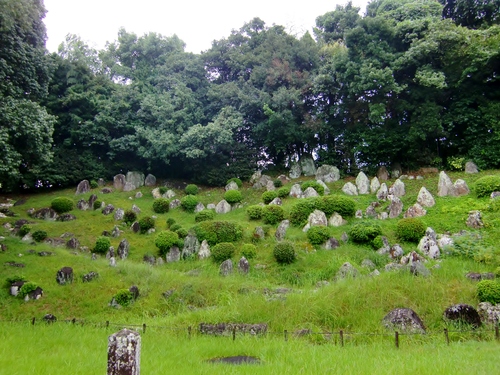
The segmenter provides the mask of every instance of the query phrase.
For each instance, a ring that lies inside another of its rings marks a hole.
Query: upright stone
[[[382,183],[376,194],[378,200],[384,201],[387,200],[388,194],[388,189],[386,183],[384,183],[386,182]]]
[[[114,176],[113,181],[113,185],[114,189],[119,190],[123,190],[124,187],[126,182],[126,176],[122,174],[118,174]]]
[[[431,207],[435,205],[435,201],[433,197],[429,191],[424,187],[421,187],[417,197],[417,203],[424,207]]]
[[[457,179],[454,184],[453,186],[456,196],[460,196],[467,195],[470,193],[470,189],[469,189],[467,184],[464,180],[460,179]]]
[[[76,193],[74,194],[84,194],[90,191],[90,185],[88,180],[82,180],[77,186]]]
[[[282,221],[281,221],[275,233],[275,237],[277,241],[283,241],[286,235],[286,232],[289,226],[290,225],[289,220],[284,220]],[[264,235],[261,237],[264,238]]]
[[[245,274],[245,275],[249,273],[250,265],[248,261],[245,257],[242,257],[239,261],[238,266],[238,270],[241,274]]]
[[[330,194],[330,190],[326,184],[321,180],[316,180],[317,183],[323,187],[324,191],[324,195],[328,195]]]
[[[140,172],[134,171],[129,171],[131,172],[127,172],[126,178],[126,182],[131,184],[137,188],[144,186],[145,180],[144,174]]]
[[[197,213],[204,210],[205,208],[204,204],[200,202],[196,205],[196,206],[194,210],[194,213]]]
[[[448,176],[444,171],[441,171],[439,175],[438,188],[438,190],[437,195],[441,197],[450,195],[453,196],[455,195],[453,184],[451,180]]]
[[[364,195],[369,193],[370,183],[369,179],[368,178],[363,172],[359,172],[358,176],[356,178],[356,186],[358,190],[358,194]]]
[[[318,197],[319,195],[314,188],[310,186],[304,191],[303,196],[305,198]]]
[[[389,178],[389,173],[386,167],[384,166],[380,166],[377,172],[377,177],[379,181],[387,181]]]
[[[302,174],[305,176],[311,176],[315,175],[316,171],[316,169],[313,157],[310,155],[304,155],[300,158],[299,162],[302,170]]]
[[[292,164],[290,169],[289,176],[291,179],[295,179],[300,177],[302,173],[302,170],[299,164],[297,163],[293,163],[295,164]]]
[[[329,183],[334,182],[339,180],[340,178],[340,172],[338,168],[330,165],[321,165],[317,170],[315,175],[317,180],[324,181],[322,182]]]
[[[148,187],[155,186],[156,184],[156,177],[154,175],[150,174],[148,174],[145,179],[144,181],[144,185]]]
[[[391,202],[389,206],[389,218],[395,218],[401,215],[403,208],[403,204],[399,198],[395,196],[391,199]]]
[[[389,193],[399,198],[405,195],[405,184],[398,178],[394,183],[389,190]]]
[[[124,192],[129,192],[134,190],[138,187],[131,182],[127,181],[124,186],[123,189]]]
[[[341,215],[336,212],[335,211],[329,219],[328,222],[329,227],[330,226],[337,227],[347,224],[347,221],[343,219]]]
[[[357,187],[352,182],[348,182],[343,186],[342,190],[345,194],[353,196],[357,196],[358,194]]]
[[[166,262],[169,263],[176,262],[180,261],[181,254],[180,250],[177,246],[173,246],[169,251],[166,256]]]
[[[220,265],[219,272],[221,276],[227,276],[233,273],[233,263],[231,259],[227,259]]]
[[[192,234],[188,234],[184,241],[184,246],[182,252],[182,258],[185,259],[194,254],[197,254],[199,250],[200,246],[200,244],[196,236]]]
[[[465,165],[465,173],[470,174],[475,174],[479,172],[478,169],[477,165],[473,162],[471,161],[467,161]]]
[[[399,162],[395,162],[391,167],[391,177],[396,179],[400,177],[402,174],[402,168],[400,163]]]
[[[377,192],[381,185],[379,179],[376,177],[374,177],[370,182],[370,192],[373,194]]]
[[[292,197],[297,198],[301,198],[303,194],[300,184],[296,184],[292,185],[289,195]]]
[[[227,201],[223,199],[217,204],[215,210],[217,214],[225,214],[231,212],[231,206]]]
[[[124,329],[108,337],[108,352],[107,375],[140,375],[140,362],[141,340],[139,333],[128,329]]]
[[[262,176],[262,172],[261,171],[258,171],[254,172],[249,181],[250,184],[252,185],[258,181],[261,177]]]
[[[127,258],[129,253],[130,246],[128,241],[126,240],[128,239],[123,239],[119,244],[117,251],[118,256],[123,260]]]
[[[57,272],[56,276],[56,280],[59,285],[63,285],[72,283],[73,281],[73,269],[70,267],[63,267]]]
[[[123,220],[125,211],[123,209],[119,208],[115,210],[114,217],[114,218],[116,221]]]
[[[205,240],[203,240],[200,246],[198,253],[198,258],[201,259],[206,259],[210,257],[211,255],[210,247],[207,241]]]
[[[239,190],[239,188],[237,184],[235,183],[237,182],[232,181],[230,182],[225,186],[225,190],[227,191],[234,190]]]

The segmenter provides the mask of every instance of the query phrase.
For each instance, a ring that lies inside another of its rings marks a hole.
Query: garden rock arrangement
[[[384,327],[388,329],[401,331],[405,333],[426,333],[426,330],[424,324],[421,319],[416,312],[411,309],[407,308],[396,308],[390,312],[383,318],[382,323]]]

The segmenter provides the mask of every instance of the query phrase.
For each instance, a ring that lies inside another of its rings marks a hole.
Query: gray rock
[[[340,172],[338,168],[330,165],[321,165],[316,171],[316,175],[315,173],[316,180],[318,180],[322,181],[326,183],[329,183],[337,181],[340,179]]]
[[[413,218],[418,217],[425,216],[427,212],[419,203],[415,203],[414,205],[408,208],[404,215],[405,218]]]
[[[121,220],[123,220],[124,216],[124,210],[120,208],[119,208],[115,211],[114,215],[114,219],[118,221]]]
[[[464,180],[460,179],[457,179],[454,184],[453,186],[456,196],[462,196],[467,195],[470,193],[470,189],[469,189],[467,184]]]
[[[76,189],[76,193],[74,194],[83,194],[87,193],[91,190],[89,181],[87,180],[82,180],[78,185]]]
[[[108,204],[102,211],[102,212],[104,215],[108,215],[111,214],[114,210],[114,206],[110,204]]]
[[[114,176],[113,181],[113,185],[114,189],[119,190],[123,190],[124,187],[126,182],[126,176],[122,174],[118,174]]]
[[[254,172],[249,181],[250,184],[252,185],[256,183],[261,177],[262,175],[261,171],[257,171],[255,172]]]
[[[124,192],[129,192],[134,190],[137,189],[137,186],[136,186],[132,183],[128,181],[127,181],[124,186],[123,189]]]
[[[443,316],[444,320],[456,323],[460,325],[469,325],[475,328],[478,328],[482,325],[481,318],[477,310],[473,307],[469,305],[465,304],[456,304],[449,307],[444,311]]]
[[[332,215],[328,220],[328,226],[338,227],[343,225],[347,224],[347,221],[343,219],[341,215],[335,212]]]
[[[105,186],[106,183],[104,179],[103,178],[99,178],[97,181],[99,187],[101,187]]]
[[[442,250],[446,248],[446,247],[450,247],[454,245],[454,241],[453,238],[448,235],[445,234],[440,236],[437,242],[440,249]]]
[[[425,258],[418,254],[417,252],[413,251],[412,252],[402,257],[400,261],[400,264],[405,265],[410,265],[416,262],[422,262],[422,263],[426,261]]]
[[[210,204],[207,204],[206,208],[210,210],[215,210],[216,206],[216,205],[212,203],[208,203]]]
[[[63,222],[75,220],[77,219],[75,215],[68,213],[64,213],[62,214],[55,220]]]
[[[217,204],[215,210],[217,214],[225,214],[231,212],[231,206],[227,201],[223,199]]]
[[[56,280],[59,285],[71,284],[73,281],[73,269],[70,267],[63,267],[57,272],[56,276]]]
[[[207,241],[205,240],[203,240],[200,246],[198,253],[198,257],[200,260],[209,258],[211,255],[210,247]]]
[[[269,204],[270,205],[274,205],[281,206],[282,204],[282,202],[281,198],[277,197],[273,199]]]
[[[435,238],[429,235],[425,235],[420,241],[417,247],[417,249],[421,252],[426,256],[432,259],[438,259],[440,256],[440,250]]]
[[[497,325],[500,321],[500,304],[494,305],[488,302],[481,302],[478,306],[478,313],[480,316],[482,321],[486,324]]]
[[[145,181],[145,177],[143,173],[136,171],[129,171],[126,176],[126,184],[128,183],[132,186],[134,186],[133,190],[142,186],[144,186]],[[126,191],[125,188],[124,186],[124,190]]]
[[[194,213],[197,213],[204,210],[205,208],[204,204],[200,202],[196,205],[196,206],[194,210]]]
[[[495,198],[500,197],[500,192],[498,191],[494,191],[496,192],[492,192],[490,196],[491,199],[497,199]]]
[[[431,274],[430,270],[421,262],[412,262],[410,265],[410,273],[415,276],[425,277],[429,277]]]
[[[176,196],[176,193],[172,190],[170,189],[165,192],[162,197],[169,199],[171,199]]]
[[[274,182],[272,181],[267,181],[265,186],[267,191],[275,191],[276,189],[274,185]]]
[[[481,211],[475,210],[474,211],[470,211],[468,217],[466,221],[466,225],[471,228],[475,229],[479,229],[483,227],[484,225],[482,221]]]
[[[92,271],[82,276],[82,282],[89,282],[95,280],[99,278],[99,274],[96,272]]]
[[[297,198],[301,198],[303,195],[302,189],[300,184],[295,184],[291,187],[290,194],[288,194],[292,197]]]
[[[343,186],[342,190],[346,195],[355,196],[359,195],[358,194],[357,187],[352,182],[348,182]]]
[[[422,321],[418,315],[411,309],[407,308],[396,308],[390,312],[383,318],[382,323],[385,328],[406,333],[426,333],[425,327]]]
[[[95,200],[96,202],[98,198],[97,195],[93,194],[89,197],[88,205],[89,203],[89,208],[92,209],[93,209],[93,204],[94,206]]]
[[[156,184],[156,177],[154,175],[150,174],[148,174],[145,179],[144,181],[144,185],[148,187],[155,186]]]
[[[405,195],[405,184],[399,179],[397,179],[394,183],[389,190],[389,194],[391,194],[399,198]]]
[[[359,274],[358,270],[348,262],[345,262],[340,268],[336,274],[335,279],[337,280],[349,278],[355,278],[360,275]]]
[[[255,189],[261,189],[268,186],[269,181],[270,182],[272,183],[273,181],[271,177],[267,175],[261,175],[261,177],[254,183],[252,187]],[[273,186],[274,188],[274,183]]]
[[[324,191],[324,195],[328,195],[330,194],[330,190],[326,184],[321,180],[317,180],[316,182],[323,187]]]
[[[433,197],[429,191],[424,187],[421,187],[418,194],[417,201],[421,206],[426,207],[431,207],[435,205],[435,201]]]
[[[180,261],[181,257],[181,253],[180,249],[176,246],[173,246],[169,251],[166,256],[166,262],[169,263],[176,262]]]
[[[181,201],[179,199],[175,199],[170,202],[169,207],[170,209],[174,209],[180,206],[181,205]]]
[[[344,233],[341,236],[341,241],[345,243],[347,243],[349,238],[346,232],[342,232]]]
[[[376,194],[378,200],[384,201],[387,199],[388,195],[388,189],[386,183],[382,183],[379,189]]]
[[[370,192],[373,194],[377,192],[381,185],[379,179],[376,177],[374,177],[370,182]]]
[[[400,177],[402,174],[402,168],[399,162],[396,162],[392,164],[391,169],[391,177],[396,179]]]
[[[384,166],[380,166],[377,172],[377,176],[378,180],[383,181],[387,181],[389,178],[389,173],[386,167]]]
[[[85,211],[89,209],[89,203],[84,199],[82,199],[78,201],[77,206],[78,209],[81,210]]]
[[[275,237],[277,241],[281,241],[285,238],[287,230],[288,229],[290,224],[289,221],[290,220],[285,220],[281,221],[275,233]],[[262,234],[264,234],[262,228],[257,226],[256,231],[259,227],[262,232]],[[262,240],[264,237],[264,235],[262,235]]]
[[[314,188],[310,186],[304,191],[303,196],[305,198],[318,197],[319,195]]]
[[[106,187],[102,189],[101,192],[103,194],[109,194],[113,192],[114,191],[110,188],[106,188]]]
[[[116,267],[116,261],[115,257],[111,257],[109,260],[109,266],[112,267]]]
[[[439,175],[438,188],[438,190],[437,195],[441,197],[446,196],[455,196],[455,193],[453,184],[451,180],[448,176],[444,171],[441,171]]]
[[[134,213],[139,214],[141,213],[141,209],[137,206],[134,204],[133,204],[131,209]]]
[[[248,261],[245,257],[243,257],[239,260],[238,265],[238,271],[242,274],[248,274],[250,269],[250,265]]]
[[[148,264],[152,266],[154,266],[156,262],[156,258],[153,255],[147,254],[143,256],[143,261]]]
[[[363,217],[363,211],[361,210],[357,210],[355,213],[355,218],[360,219],[364,218]]]
[[[377,214],[376,207],[380,206],[378,202],[372,202],[367,208],[365,211],[365,213],[366,217],[371,218],[377,218],[378,216],[378,212]]]
[[[479,172],[478,169],[477,165],[473,162],[471,161],[467,161],[465,165],[465,173],[470,174],[475,174]]]
[[[339,247],[340,247],[340,245],[339,241],[335,238],[332,237],[327,240],[323,246],[325,250],[333,250]]]
[[[128,243],[127,239],[123,239],[119,244],[117,251],[118,256],[123,260],[128,258],[130,247],[129,241]]]
[[[302,173],[302,170],[299,164],[298,163],[294,163],[291,167],[289,172],[289,176],[291,179],[295,179],[300,177]]]
[[[130,228],[131,229],[133,233],[139,233],[140,231],[140,226],[138,222],[137,221],[133,223]]]
[[[373,277],[380,276],[380,271],[377,270],[379,269],[377,269],[373,270],[371,273],[370,272],[368,276]]]
[[[400,216],[402,212],[403,208],[403,204],[399,198],[395,196],[391,197],[391,202],[388,209],[389,211],[389,218],[395,218]]]
[[[151,192],[154,199],[158,199],[161,198],[160,188],[158,187],[154,189],[153,188],[152,192]]]
[[[316,168],[313,157],[310,155],[302,155],[299,161],[302,170],[302,174],[305,176],[311,176],[315,175],[316,171]]]
[[[143,197],[143,193],[139,191],[139,192],[136,193],[134,197],[137,199],[139,199]]]
[[[390,264],[386,264],[384,268],[386,272],[396,271],[400,271],[406,266],[396,263],[388,263]]]
[[[309,215],[308,219],[308,223],[310,227],[317,226],[327,226],[328,222],[325,213],[319,210],[315,210]]]
[[[193,255],[198,253],[200,246],[200,244],[196,236],[192,234],[188,234],[184,241],[184,246],[182,252],[182,258],[185,259]]]
[[[31,217],[36,219],[40,219],[48,221],[55,221],[59,216],[56,211],[55,211],[51,208],[42,208],[32,213]]]
[[[258,226],[257,226],[254,231],[253,234],[254,238],[261,240],[265,238],[265,233],[262,227]]]
[[[368,259],[364,259],[361,263],[361,267],[368,268],[369,270],[373,270],[376,269],[376,265],[375,264],[372,260]]]
[[[219,274],[222,276],[227,276],[233,273],[233,263],[231,259],[228,259],[221,263],[219,270]]]
[[[79,248],[80,244],[78,240],[79,239],[77,239],[73,237],[74,238],[72,238],[66,242],[66,248],[70,249],[75,250]]]
[[[400,259],[404,254],[404,252],[402,248],[399,244],[394,244],[394,245],[390,247],[389,254],[390,258],[393,259]]]
[[[370,189],[370,182],[368,178],[363,172],[359,172],[356,178],[356,185],[358,192],[358,194],[363,195],[368,194]]]
[[[225,190],[227,191],[234,190],[239,190],[239,188],[237,184],[235,183],[237,182],[231,181],[230,183],[225,186]]]

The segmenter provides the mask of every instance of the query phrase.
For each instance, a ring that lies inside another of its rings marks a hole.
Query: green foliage
[[[230,183],[231,182],[235,182],[239,189],[240,188],[241,188],[243,184],[242,183],[241,179],[237,178],[229,178],[231,179],[227,180],[226,185]]]
[[[465,165],[466,159],[465,157],[456,156],[452,156],[447,159],[447,163],[448,167],[451,171],[461,171],[463,170]]]
[[[255,258],[257,254],[256,247],[254,244],[250,244],[246,243],[247,244],[243,244],[241,248],[241,255],[245,257],[247,259],[251,259]]]
[[[330,232],[328,228],[329,227],[321,226],[312,226],[307,232],[307,237],[309,241],[312,245],[320,245],[325,243],[330,237]]]
[[[20,298],[24,298],[26,296],[30,293],[34,291],[38,288],[38,285],[36,283],[32,282],[27,282],[23,284],[19,290],[18,295]]]
[[[176,223],[176,220],[174,218],[170,217],[166,220],[166,223],[169,228]]]
[[[289,196],[290,192],[290,188],[288,187],[282,187],[277,190],[277,196],[282,199],[283,199]]]
[[[37,242],[41,242],[46,239],[48,235],[46,231],[40,230],[36,230],[38,231],[34,231],[32,234],[33,239]]]
[[[93,205],[93,209],[96,210],[100,209],[102,205],[102,202],[99,200],[95,200],[97,201],[94,201]]]
[[[372,241],[372,247],[377,250],[383,248],[384,246],[384,242],[382,238],[383,236],[381,235],[377,235]]]
[[[247,207],[246,212],[250,220],[259,220],[262,218],[263,212],[263,207],[259,205],[252,205]]]
[[[193,228],[196,236],[200,242],[207,240],[208,244],[212,246],[218,243],[225,242],[235,242],[241,240],[243,233],[243,228],[239,224],[231,222],[225,221],[206,221],[200,223]]]
[[[51,204],[51,208],[55,211],[60,214],[65,213],[70,211],[74,209],[74,204],[73,202],[70,198],[66,197],[59,197],[52,200]]]
[[[198,203],[198,199],[193,195],[187,195],[181,199],[181,207],[187,212],[193,213]]]
[[[130,225],[131,224],[137,220],[137,213],[132,210],[127,210],[124,212],[124,216],[123,218],[124,222]]]
[[[496,198],[495,198],[490,201],[488,206],[487,209],[490,212],[499,212],[500,210],[500,198],[498,197]]]
[[[90,181],[90,186],[93,190],[94,189],[98,188],[98,184],[97,181],[93,180]]]
[[[164,198],[157,198],[153,203],[153,211],[156,213],[162,214],[163,213],[167,213],[169,210],[169,205],[170,203],[168,199]]]
[[[116,302],[117,303],[121,306],[126,307],[130,305],[131,304],[133,300],[133,296],[129,289],[121,289],[115,294],[114,298]]]
[[[169,252],[170,248],[178,243],[179,237],[177,233],[169,230],[159,232],[155,238],[155,244],[156,246],[159,250],[160,255],[163,256]]]
[[[151,229],[155,227],[155,220],[152,218],[148,216],[142,218],[138,221],[140,228],[140,232],[141,234],[145,234],[147,232]]]
[[[168,190],[167,187],[163,186],[162,186],[158,188],[159,190],[160,195],[161,195],[165,194]]]
[[[214,210],[205,209],[201,211],[195,214],[195,222],[200,222],[214,219],[216,214]]]
[[[356,207],[355,201],[351,198],[345,196],[333,195],[329,195],[321,197],[317,200],[316,207],[317,209],[322,211],[328,216],[332,215],[335,212],[339,213],[343,217],[351,217],[355,215]]]
[[[382,234],[382,230],[380,225],[370,222],[362,222],[352,225],[348,232],[349,237],[353,242],[358,243],[369,243],[377,236]]]
[[[314,198],[309,198],[305,199],[301,199],[291,208],[289,216],[290,223],[295,226],[302,226],[306,223],[309,216],[315,209],[317,200]]]
[[[310,187],[314,188],[317,193],[322,196],[323,194],[324,196],[324,188],[321,184],[316,181],[310,180],[312,181],[306,181],[301,184],[301,188],[303,192],[304,191],[309,187]]]
[[[273,182],[273,184],[275,188],[279,188],[282,187],[283,184],[281,180],[279,179],[275,179]]]
[[[194,184],[188,184],[185,188],[185,193],[188,195],[197,195],[198,193],[198,186]]]
[[[500,303],[500,282],[493,280],[481,280],[477,285],[476,289],[478,298],[480,302],[488,302],[494,305]]]
[[[275,259],[278,263],[283,265],[285,264],[289,264],[293,263],[296,259],[295,249],[293,244],[290,242],[282,242],[275,245],[273,251],[273,255]]]
[[[9,287],[14,283],[17,282],[21,281],[25,281],[26,280],[25,276],[19,275],[13,275],[15,276],[7,277],[6,280],[6,286]]]
[[[263,193],[261,197],[263,201],[265,204],[269,204],[271,201],[277,197],[277,192],[275,191],[267,191]]]
[[[224,199],[230,204],[233,204],[241,202],[243,198],[241,192],[238,190],[228,190],[230,191],[226,191],[224,195]]]
[[[181,248],[183,247],[183,243],[182,242],[182,246],[180,241],[185,238],[188,234],[188,231],[186,229],[182,228],[179,228],[174,232],[178,234],[180,240],[178,242],[178,247]]]
[[[179,225],[181,224],[175,223],[170,226],[169,225],[169,229],[172,231],[175,231],[181,228],[183,226]]]
[[[227,242],[223,242],[216,244],[211,250],[211,254],[212,258],[215,262],[220,263],[228,259],[229,259],[235,254],[236,248],[233,243]]]
[[[396,234],[398,238],[404,241],[411,242],[418,242],[422,237],[425,233],[426,228],[424,224],[420,219],[416,218],[404,218],[399,220],[397,224],[396,230]]]
[[[31,231],[31,225],[27,224],[25,224],[21,226],[18,232],[18,235],[22,237],[23,237]]]
[[[263,206],[262,215],[262,216],[264,223],[272,225],[276,224],[281,221],[285,219],[285,213],[282,207],[277,205],[268,205],[264,207]]]
[[[100,254],[105,254],[108,252],[111,245],[110,240],[107,236],[101,236],[96,239],[96,242],[94,246],[93,252]]]
[[[474,189],[476,194],[478,198],[489,196],[492,192],[496,191],[500,191],[500,176],[494,175],[489,175],[480,178],[475,182]]]

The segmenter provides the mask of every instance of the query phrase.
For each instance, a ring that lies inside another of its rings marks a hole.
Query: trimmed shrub
[[[36,283],[32,282],[27,282],[23,284],[19,290],[18,295],[20,298],[24,298],[25,297],[30,293],[34,291],[38,288],[38,285]]]
[[[204,209],[196,214],[195,217],[195,222],[200,222],[204,221],[213,220],[214,219],[216,214],[215,211],[207,209]]]
[[[155,227],[155,220],[152,218],[148,216],[142,218],[138,221],[140,228],[140,232],[141,234],[145,234],[149,230]]]
[[[343,196],[337,195],[329,195],[321,197],[317,200],[316,207],[317,209],[322,211],[328,216],[332,215],[335,211],[343,217],[351,217],[355,215],[356,207],[355,201],[351,198]]]
[[[185,188],[185,193],[188,195],[197,195],[198,193],[198,186],[194,184],[188,184]]]
[[[165,194],[168,190],[167,187],[163,186],[161,187],[159,187],[159,191],[160,195],[161,195]]]
[[[243,198],[242,195],[242,193],[238,190],[228,190],[230,191],[226,191],[224,195],[224,199],[230,204],[233,204],[241,202]]]
[[[172,231],[175,231],[183,227],[180,224],[176,223],[174,224],[173,224],[168,228]]]
[[[404,218],[399,220],[397,224],[396,230],[396,234],[398,238],[404,241],[411,242],[418,242],[422,237],[425,233],[425,227],[423,223],[420,219],[416,218]]]
[[[275,191],[267,191],[263,193],[261,197],[264,203],[267,204],[268,204],[277,197],[277,192]]]
[[[31,230],[32,229],[31,225],[27,224],[25,224],[21,226],[18,232],[18,235],[22,237],[23,237],[28,234]]]
[[[183,228],[179,228],[174,232],[178,234],[180,240],[185,238],[188,234],[188,232],[187,230]],[[180,245],[179,248],[181,248],[183,247],[183,243],[181,247]],[[178,242],[178,246],[180,243],[181,242]]]
[[[349,237],[353,242],[360,243],[368,243],[372,241],[376,237],[382,234],[382,229],[378,224],[367,222],[362,222],[352,225],[348,233]]]
[[[16,275],[6,278],[6,283],[5,285],[10,288],[10,287],[14,282],[25,281],[26,281],[26,278],[24,276],[20,275]]]
[[[130,225],[131,224],[137,220],[137,215],[134,211],[130,210],[126,210],[124,213],[124,217],[123,218],[124,222]]]
[[[384,236],[378,235],[372,241],[372,247],[377,250],[382,248],[384,247],[384,243],[382,237]]]
[[[283,242],[276,244],[273,250],[273,255],[276,261],[280,264],[291,264],[296,260],[296,256],[294,247],[292,243],[288,242]]]
[[[52,200],[51,204],[51,208],[55,211],[60,214],[68,212],[74,209],[74,205],[73,201],[69,198],[65,197],[59,197]]]
[[[170,219],[169,217],[166,221],[166,223],[169,228],[174,224],[176,223],[176,220],[175,219],[170,217]]]
[[[167,213],[169,210],[169,205],[170,203],[168,199],[164,198],[157,198],[153,203],[153,211],[156,213],[162,214],[163,213]]]
[[[299,201],[291,208],[289,216],[290,223],[295,226],[301,226],[305,225],[310,214],[315,210],[316,206],[317,198],[309,198],[307,199],[302,199]]]
[[[166,231],[161,231],[155,238],[155,244],[156,246],[159,250],[160,255],[163,256],[168,253],[168,252],[172,246],[176,245],[179,239],[179,237],[177,233],[169,230],[164,230]]]
[[[324,226],[312,226],[307,232],[307,237],[309,241],[312,245],[317,245],[324,244],[330,237],[330,233],[328,228]]]
[[[480,302],[488,302],[494,305],[500,303],[500,282],[493,280],[481,280],[477,285],[477,296]]]
[[[255,245],[251,244],[243,244],[241,248],[241,255],[245,257],[247,259],[251,259],[255,258],[257,254],[256,247]]]
[[[240,188],[241,188],[243,184],[242,183],[241,179],[237,178],[232,178],[228,180],[227,179],[226,185],[230,183],[231,182],[235,182],[239,189]]]
[[[277,196],[282,199],[283,199],[289,196],[290,192],[290,188],[288,187],[281,187],[281,188],[277,190]]]
[[[238,224],[232,222],[224,221],[204,221],[193,227],[196,236],[199,241],[207,240],[208,244],[212,246],[222,242],[235,242],[241,240],[243,233],[243,228]]]
[[[181,199],[181,207],[187,212],[193,213],[198,203],[198,199],[193,195],[187,195]]]
[[[283,208],[277,205],[269,205],[264,207],[263,206],[262,216],[264,223],[272,225],[276,224],[281,221],[285,218],[285,214]]]
[[[38,230],[32,233],[32,235],[33,239],[37,242],[41,242],[46,239],[48,235],[46,231],[40,230]]]
[[[98,188],[98,184],[97,181],[93,180],[92,181],[91,179],[90,184],[91,189],[95,189]]]
[[[100,209],[102,206],[102,202],[99,200],[95,200],[97,201],[94,201],[93,205],[93,209],[96,210]]]
[[[275,179],[273,182],[273,184],[275,188],[279,188],[282,187],[283,184],[281,180],[279,179]]]
[[[114,295],[115,302],[124,307],[128,306],[131,304],[133,300],[133,296],[131,291],[127,289],[121,289]]]
[[[109,248],[111,245],[109,237],[101,236],[97,238],[93,251],[100,254],[106,254],[109,250]]]
[[[246,211],[248,216],[250,220],[259,220],[262,218],[263,212],[263,207],[259,205],[254,205],[247,207]]]
[[[229,242],[221,242],[214,246],[211,250],[211,254],[212,258],[215,262],[220,263],[228,259],[232,258],[236,250],[235,245]]]
[[[489,196],[492,192],[496,191],[500,191],[500,176],[489,175],[479,178],[474,185],[474,190],[477,196],[478,197],[482,197]]]
[[[324,187],[316,181],[311,181],[306,181],[301,184],[301,188],[303,192],[304,191],[309,187],[310,187],[314,188],[319,195],[324,195]]]

